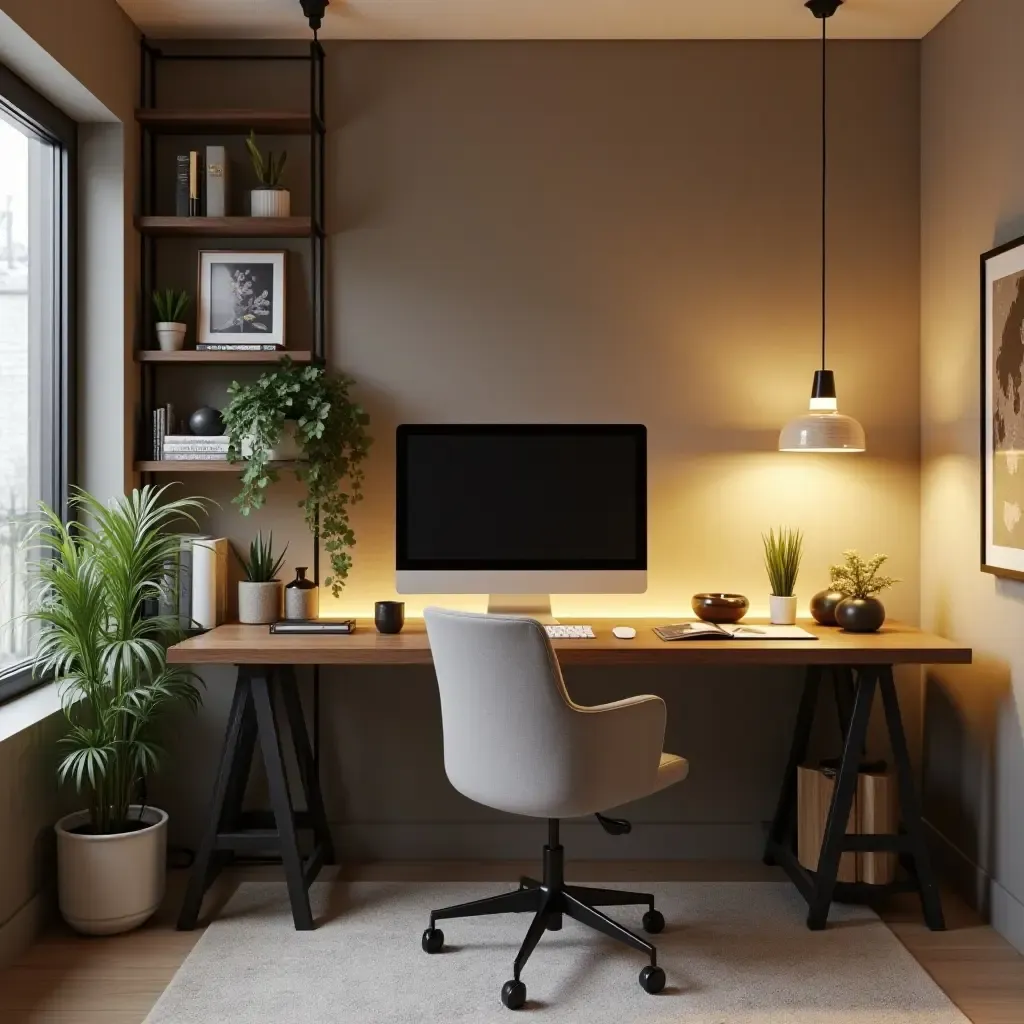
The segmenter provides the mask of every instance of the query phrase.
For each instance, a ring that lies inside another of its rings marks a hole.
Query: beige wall
[[[801,602],[827,581],[827,566],[846,547],[888,552],[902,584],[888,601],[892,614],[913,620],[918,610],[918,103],[919,47],[913,43],[839,43],[834,52],[831,363],[838,374],[842,406],[866,424],[871,452],[855,457],[790,457],[774,451],[780,424],[805,408],[819,340],[818,48],[810,43],[332,44],[329,48],[330,363],[355,375],[377,438],[356,523],[359,539],[351,585],[330,611],[366,613],[374,600],[393,596],[393,432],[400,421],[641,421],[649,425],[651,590],[638,598],[555,597],[556,614],[684,616],[693,592],[710,588],[742,591],[762,610],[768,591],[760,561],[760,531],[781,523],[802,526],[808,538]],[[443,778],[435,693],[429,672],[366,670],[326,680],[325,734],[332,817],[357,850],[489,854],[503,848],[509,822],[453,795]],[[752,673],[729,677],[581,672],[569,679],[579,700],[654,688],[669,698],[671,747],[694,758],[688,785],[636,809],[636,817],[659,825],[635,834],[629,852],[754,856],[772,805],[795,709],[796,679]],[[208,785],[227,695],[218,684],[187,747],[196,772],[167,782],[166,796],[188,838]],[[195,476],[186,482],[221,499],[220,528],[239,539],[260,524],[291,540],[290,563],[307,564],[309,546],[286,487],[250,526],[230,511],[230,482]],[[217,68],[195,67],[172,85],[179,102],[289,102],[286,89],[267,75],[229,82]],[[201,399],[223,401],[223,379],[168,372],[166,395],[188,409]],[[166,248],[163,273],[192,284],[195,246]],[[291,183],[303,208],[304,158],[296,147]],[[239,194],[249,179],[241,159],[234,168]],[[483,597],[444,602],[482,608]],[[415,767],[381,770],[410,756]],[[414,614],[430,598],[411,598]]]
[[[979,572],[979,335],[978,254],[1024,233],[1024,135],[1012,127],[1024,79],[1017,49],[1024,32],[1024,8],[1015,0],[964,0],[923,44],[922,217],[922,619],[928,625],[976,649],[976,665],[970,669],[930,673],[926,695],[925,793],[928,817],[943,838],[948,864],[982,904],[990,904],[993,921],[1018,947],[1024,949],[1024,818],[1020,796],[1024,782],[1024,659],[1020,626],[1024,603],[1024,586]]]

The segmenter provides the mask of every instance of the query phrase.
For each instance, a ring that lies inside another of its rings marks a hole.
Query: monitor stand
[[[534,619],[544,624],[557,624],[557,620],[552,615],[550,600],[550,594],[516,594],[512,595],[494,594],[489,596],[487,610],[488,614],[495,614]]]

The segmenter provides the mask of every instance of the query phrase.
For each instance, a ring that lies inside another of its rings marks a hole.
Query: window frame
[[[53,229],[51,233],[52,297],[52,332],[57,344],[44,356],[50,360],[50,387],[44,398],[43,428],[52,444],[52,455],[41,469],[43,497],[67,521],[70,514],[69,497],[76,475],[75,425],[76,419],[76,372],[77,171],[78,123],[0,62],[0,112],[28,136],[51,146],[53,165]],[[0,670],[0,705],[47,681],[33,677],[30,660]]]

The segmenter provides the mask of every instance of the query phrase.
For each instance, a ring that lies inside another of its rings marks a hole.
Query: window
[[[72,244],[75,124],[19,78],[0,65],[0,702],[33,684],[27,665],[33,649],[32,628],[22,617],[27,610],[30,587],[24,541],[29,518],[41,500],[67,515],[66,499],[71,471],[70,427],[72,414],[73,290]]]

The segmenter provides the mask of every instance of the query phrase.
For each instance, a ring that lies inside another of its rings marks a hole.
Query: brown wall
[[[393,596],[393,431],[403,421],[642,421],[650,428],[650,591],[642,597],[556,597],[555,613],[685,615],[693,592],[711,588],[743,591],[763,610],[768,590],[760,562],[760,531],[780,522],[804,527],[809,545],[799,593],[803,602],[827,580],[827,566],[845,548],[888,552],[903,583],[891,596],[890,612],[912,621],[918,609],[918,45],[898,42],[837,44],[834,53],[830,363],[839,375],[841,406],[866,424],[871,452],[851,458],[785,456],[774,451],[780,425],[805,407],[819,339],[818,48],[799,42],[622,43],[331,44],[329,51],[330,362],[356,376],[377,436],[359,515],[355,570],[342,601],[324,610],[365,613],[374,600]],[[326,682],[325,732],[332,815],[360,851],[454,854],[501,852],[508,821],[452,794],[443,779],[435,692],[428,672],[365,670]],[[670,746],[694,759],[690,782],[636,810],[638,818],[662,823],[631,841],[631,852],[753,856],[771,807],[795,707],[795,678],[754,673],[717,677],[581,672],[569,680],[579,700],[653,688],[670,700]],[[195,828],[227,696],[218,685],[189,748],[196,772],[175,781],[166,794],[186,835]],[[215,68],[198,66],[166,84],[177,102],[290,102],[280,80],[228,78]],[[236,538],[261,525],[292,541],[289,562],[306,564],[308,547],[286,487],[250,526],[231,512],[229,482],[194,477],[225,505],[215,522]],[[185,407],[222,397],[224,379],[165,375],[167,396]],[[163,259],[164,273],[192,285],[195,247],[174,245]],[[293,202],[305,209],[304,161],[294,149]],[[239,201],[247,170],[240,159],[234,169]],[[481,597],[445,602],[481,608]]]
[[[976,663],[971,669],[930,672],[926,694],[925,790],[927,815],[942,837],[948,866],[979,903],[990,907],[994,924],[1024,950],[1024,824],[1020,795],[1024,780],[1024,648],[1020,642],[1024,586],[979,572],[979,331],[978,254],[1024,233],[1024,135],[1011,128],[1024,88],[1024,68],[1015,53],[1024,34],[1024,8],[1015,0],[964,0],[923,44],[922,115],[922,620],[945,635],[975,647]]]

